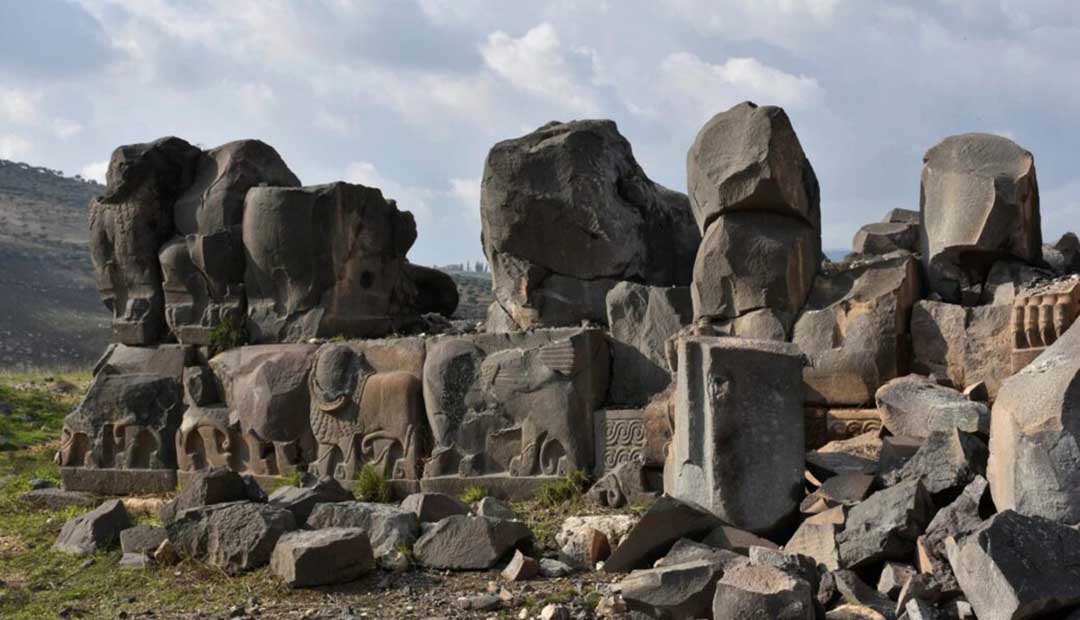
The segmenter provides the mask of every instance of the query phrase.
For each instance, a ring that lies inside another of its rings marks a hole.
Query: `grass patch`
[[[487,496],[487,494],[484,488],[476,485],[466,487],[460,498],[462,502],[468,505],[481,501]]]
[[[244,325],[233,321],[231,317],[226,316],[220,323],[212,328],[209,337],[209,348],[210,358],[222,352],[248,344],[248,334]]]
[[[546,483],[538,490],[536,499],[545,507],[553,508],[563,504],[577,502],[588,489],[589,483],[588,477],[582,470],[574,470],[558,480]]]
[[[354,494],[358,500],[363,502],[386,503],[392,503],[391,485],[378,469],[371,465],[365,465],[359,473],[353,487]]]
[[[41,444],[59,438],[64,418],[78,403],[90,377],[82,373],[69,373],[63,376],[45,374],[42,370],[25,373],[7,373],[0,375],[0,450],[18,450]]]

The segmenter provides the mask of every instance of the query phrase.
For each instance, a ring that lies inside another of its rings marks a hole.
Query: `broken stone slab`
[[[886,560],[903,560],[909,558],[915,550],[915,543],[918,536],[922,534],[933,515],[933,500],[919,479],[902,482],[894,486],[877,492],[850,509],[844,529],[837,537],[840,555],[840,564],[845,568],[858,568]]]
[[[839,570],[832,573],[836,588],[844,602],[870,608],[887,618],[895,618],[895,603],[888,596],[865,583],[853,570]]]
[[[918,263],[909,253],[898,253],[847,263],[830,265],[819,274],[794,326],[792,340],[807,356],[809,363],[803,371],[807,403],[834,406],[858,406],[872,403],[877,389],[906,370],[909,354],[909,328],[912,306],[920,297],[921,285]]]
[[[36,510],[60,511],[69,508],[94,508],[99,502],[94,496],[86,493],[55,488],[45,488],[32,490],[19,496],[21,502]]]
[[[747,212],[777,214],[801,221],[814,230],[820,231],[820,191],[814,171],[784,110],[774,106],[759,106],[751,102],[743,102],[711,118],[699,131],[687,155],[688,191],[697,225],[705,233],[713,222],[734,212]]]
[[[491,568],[512,549],[531,538],[532,534],[528,527],[522,522],[459,514],[447,517],[433,524],[425,525],[421,536],[414,545],[414,553],[418,562],[426,567],[456,570],[483,570]]]
[[[365,532],[357,528],[328,528],[311,531],[299,531],[287,533],[278,540],[270,562],[270,570],[292,588],[310,587],[351,582],[372,571],[375,564],[371,545]]]
[[[552,122],[526,135],[495,144],[487,156],[481,192],[481,217],[485,253],[491,266],[496,301],[489,316],[489,332],[499,328],[526,329],[539,326],[580,325],[583,319],[605,323],[605,295],[617,282],[627,280],[655,286],[689,285],[692,264],[700,240],[687,197],[650,181],[633,156],[631,147],[611,120],[584,120],[562,123]]]
[[[724,524],[718,517],[698,505],[668,496],[662,496],[654,503],[617,545],[605,564],[604,570],[609,573],[628,572],[636,568],[649,566],[667,552],[675,542],[682,538],[701,538]]]
[[[194,508],[179,513],[174,521],[166,526],[169,538],[182,556],[199,559],[219,568],[231,575],[247,572],[268,564],[279,538],[296,528],[295,518],[289,510],[266,504],[241,501]]]
[[[654,567],[671,566],[692,562],[705,561],[722,564],[726,564],[745,557],[733,551],[684,538],[676,542],[668,553],[654,563]]]
[[[911,317],[912,362],[911,370],[916,373],[940,377],[959,390],[981,382],[985,383],[990,401],[994,398],[1002,382],[1013,373],[1011,358],[1013,347],[1012,304],[998,304],[970,307],[933,300],[923,300],[915,303]]]
[[[900,468],[892,471],[881,477],[885,486],[892,486],[901,481],[919,479],[929,493],[936,498],[950,498],[956,496],[969,482],[986,474],[987,446],[978,436],[955,429],[949,431],[933,431],[919,450]]]
[[[987,475],[995,504],[999,510],[1012,510],[1069,524],[1080,522],[1080,472],[1075,465],[1080,458],[1080,437],[1076,429],[1080,415],[1074,386],[1080,373],[1080,330],[1075,323],[1065,334],[1030,364],[1005,382],[994,405],[991,426]]]
[[[884,477],[901,468],[913,457],[924,444],[925,439],[914,437],[894,435],[882,437],[880,456],[878,466],[879,476]]]
[[[898,599],[902,589],[908,580],[916,574],[916,569],[910,565],[891,561],[885,563],[877,584],[877,590],[883,594],[894,600]]]
[[[816,561],[808,556],[765,547],[751,547],[749,551],[749,558],[753,564],[773,567],[786,573],[797,577],[807,582],[817,598],[820,591],[822,574]]]
[[[516,520],[520,520],[518,516],[511,507],[504,502],[496,498],[488,496],[473,505],[473,512],[478,515],[497,519]]]
[[[945,610],[940,609],[925,601],[918,599],[914,599],[906,602],[903,609],[903,613],[899,616],[899,620],[945,620],[950,617]]]
[[[708,616],[712,605],[716,583],[728,568],[737,562],[748,563],[745,558],[731,560],[726,564],[708,560],[697,560],[667,565],[651,569],[635,571],[614,586],[621,595],[631,613],[638,612],[648,616],[690,620]]]
[[[152,557],[145,553],[123,553],[117,565],[121,570],[146,570],[153,566],[154,562]]]
[[[596,561],[607,559],[612,548],[618,547],[639,521],[638,517],[631,515],[613,515],[571,516],[564,520],[555,538],[561,554],[577,563],[587,566],[595,565]],[[604,558],[596,558],[593,549],[597,534],[602,535],[608,547],[608,551]]]
[[[419,535],[420,527],[417,517],[413,512],[391,505],[350,501],[344,502],[322,503],[315,505],[306,522],[307,527],[312,529],[335,528],[357,528],[363,530],[368,536],[376,558],[381,559],[402,547],[411,548]]]
[[[929,288],[948,302],[976,305],[962,293],[966,290],[982,284],[992,263],[1000,258],[1013,257],[1030,264],[1041,262],[1042,243],[1037,182],[1033,155],[1006,138],[987,134],[971,133],[947,137],[926,152],[922,171],[920,199],[922,260],[929,280]]]
[[[714,618],[767,618],[781,620],[814,620],[815,608],[810,584],[794,576],[769,566],[747,564],[729,568],[717,582],[712,609]]]
[[[518,549],[511,560],[501,573],[501,577],[506,581],[513,582],[530,580],[536,577],[539,572],[539,565],[536,560],[524,554]]]
[[[816,450],[809,451],[806,455],[807,471],[820,481],[843,474],[853,474],[872,475],[877,473],[883,442],[879,428],[875,431],[869,431],[848,439],[830,441]]]
[[[841,528],[842,524],[826,523],[813,523],[808,520],[803,522],[789,540],[782,548],[787,553],[803,555],[812,559],[829,570],[836,570],[840,568],[840,559],[837,535]]]
[[[122,531],[130,527],[130,517],[122,502],[118,500],[109,500],[92,510],[69,520],[64,524],[53,547],[55,551],[75,555],[88,555],[100,550],[106,549],[118,542]]]
[[[778,549],[777,545],[771,541],[744,530],[727,525],[723,525],[712,530],[702,541],[705,544],[721,549],[726,549],[744,555],[748,555],[751,548],[756,547],[762,547],[770,549]]]
[[[1037,516],[1026,516],[1011,510],[1003,510],[961,540],[952,539],[947,544],[949,561],[960,587],[980,620],[996,620],[1033,618],[1080,604],[1080,531]]]
[[[917,541],[916,565],[922,573],[931,574],[944,591],[960,591],[948,561],[946,542],[949,538],[960,540],[979,527],[991,513],[993,508],[989,493],[989,484],[986,479],[980,476],[971,481],[959,496],[949,504],[939,510]]]
[[[902,615],[910,601],[921,601],[937,603],[947,596],[943,590],[942,584],[938,583],[932,574],[922,573],[917,573],[906,580],[897,598],[896,615]]]
[[[852,506],[865,499],[870,492],[874,482],[874,476],[860,473],[842,473],[827,479],[822,486],[807,496],[800,505],[800,511],[804,514],[816,514],[837,506]]]
[[[260,498],[252,493],[252,488],[239,473],[225,468],[213,468],[196,474],[189,478],[179,494],[162,507],[160,515],[162,523],[167,526],[182,512],[187,509],[223,503],[248,500],[257,502]]]
[[[401,508],[416,515],[420,523],[434,523],[455,515],[466,515],[470,513],[469,507],[456,498],[442,493],[415,493],[406,497],[401,504]]]
[[[820,233],[812,227],[798,219],[763,211],[751,210],[726,214],[710,226],[706,232],[694,265],[694,276],[691,288],[695,323],[722,325],[761,310],[768,310],[771,316],[764,322],[775,326],[769,328],[762,324],[763,316],[745,325],[735,324],[722,328],[726,334],[739,337],[763,339],[768,332],[785,337],[790,334],[796,318],[811,292],[820,261]]]
[[[140,554],[149,555],[155,552],[167,538],[166,528],[148,525],[138,525],[120,531],[120,544],[123,554]]]
[[[910,252],[918,252],[920,226],[918,224],[895,222],[878,222],[864,225],[856,233],[852,243],[852,251],[857,254],[866,255],[881,255],[900,250]]]
[[[926,439],[934,429],[959,428],[968,432],[977,432],[986,428],[989,415],[985,404],[970,401],[958,391],[938,384],[927,378],[917,375],[907,375],[888,382],[877,391],[876,398],[881,415],[882,423],[893,435]]]
[[[664,473],[673,482],[667,493],[706,507],[729,525],[760,533],[773,529],[795,512],[801,494],[805,459],[804,421],[801,392],[803,358],[797,347],[788,343],[702,336],[681,337],[676,344],[679,370],[675,395],[675,435],[672,446],[672,471]]]
[[[298,526],[303,527],[312,512],[318,504],[356,501],[353,493],[342,486],[336,479],[327,478],[316,481],[313,485],[301,487],[291,486],[283,486],[274,491],[268,498],[268,503],[275,506],[286,509],[293,513]]]
[[[608,399],[618,405],[643,406],[651,397],[667,388],[671,382],[671,372],[665,352],[665,341],[693,322],[693,307],[689,287],[653,287],[631,282],[621,282],[606,294],[607,319],[610,330],[612,362],[612,378]]]

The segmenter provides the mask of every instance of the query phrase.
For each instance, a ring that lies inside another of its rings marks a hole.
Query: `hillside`
[[[59,367],[83,366],[96,360],[108,342],[108,315],[96,292],[91,261],[87,247],[87,206],[91,198],[105,190],[102,185],[77,178],[64,177],[56,171],[0,159],[0,292],[0,368]]]

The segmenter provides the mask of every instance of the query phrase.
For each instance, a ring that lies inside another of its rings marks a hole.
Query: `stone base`
[[[392,499],[400,500],[421,490],[420,482],[416,480],[389,480]],[[290,477],[258,475],[250,475],[268,495],[284,484],[291,484],[293,479]],[[177,478],[180,490],[199,472],[177,471]],[[344,479],[341,484],[347,489],[352,490],[354,481]]]
[[[177,474],[175,470],[103,469],[64,467],[61,471],[62,486],[65,490],[86,492],[106,496],[113,496],[172,493],[177,489]]]
[[[489,475],[470,477],[449,476],[420,479],[419,484],[421,491],[444,493],[458,498],[470,487],[482,487],[488,495],[505,501],[518,501],[532,499],[540,488],[545,484],[563,479],[555,476],[515,477],[507,475]]]

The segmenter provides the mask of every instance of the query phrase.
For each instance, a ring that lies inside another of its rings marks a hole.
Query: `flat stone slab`
[[[132,469],[128,470],[112,469],[98,469],[65,467],[60,469],[63,488],[68,491],[77,491],[106,496],[117,496],[170,493],[176,490],[178,480],[176,470],[166,470]]]

